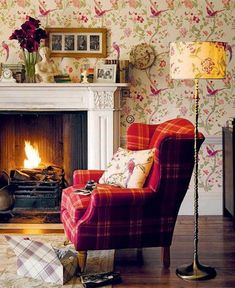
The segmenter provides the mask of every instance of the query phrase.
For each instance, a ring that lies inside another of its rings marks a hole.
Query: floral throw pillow
[[[153,162],[154,154],[155,149],[144,150],[134,151],[124,149],[119,147],[117,152],[116,152],[111,160],[102,176],[99,181],[100,184],[107,184],[116,185],[125,188],[142,188],[148,175],[151,168]]]

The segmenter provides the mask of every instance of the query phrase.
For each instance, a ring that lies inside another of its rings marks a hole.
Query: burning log
[[[64,182],[64,169],[56,166],[50,165],[45,168],[34,168],[30,169],[28,168],[24,168],[13,170],[11,170],[10,175],[11,182],[12,181],[36,181],[51,182],[56,181],[60,182]]]
[[[10,174],[10,178],[15,180],[24,181],[28,181],[30,180],[30,176],[27,174],[22,172],[22,171],[15,169],[17,170],[11,170]]]

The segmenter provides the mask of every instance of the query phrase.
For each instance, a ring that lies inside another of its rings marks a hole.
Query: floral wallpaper
[[[169,73],[169,43],[177,41],[223,41],[228,43],[227,60],[227,71],[226,78],[222,80],[199,80],[200,110],[199,125],[202,132],[210,139],[217,137],[221,140],[221,128],[229,117],[235,117],[235,98],[234,85],[235,67],[234,63],[235,29],[235,0],[155,0],[56,0],[47,1],[37,0],[0,0],[0,24],[2,28],[0,32],[0,62],[9,63],[15,63],[22,62],[19,46],[17,42],[8,40],[12,31],[25,21],[25,16],[29,15],[41,20],[42,27],[104,27],[108,29],[108,58],[116,59],[120,52],[120,60],[129,59],[130,50],[136,45],[144,42],[149,44],[154,48],[156,55],[155,63],[147,70],[138,70],[132,66],[130,70],[130,94],[122,98],[122,111],[121,120],[122,136],[125,136],[126,129],[132,122],[157,123],[175,117],[184,117],[194,121],[194,82],[190,80],[171,80]],[[203,176],[200,185],[207,193],[215,189],[222,191],[222,161],[221,144],[212,142],[205,143],[200,154],[203,159],[200,171]],[[72,59],[63,59],[61,63],[61,69],[70,74],[74,82],[78,82],[80,78],[79,72],[82,64],[88,63],[93,67],[99,59]],[[9,48],[9,56],[6,60],[7,55],[6,44]],[[62,59],[56,59],[59,63]]]

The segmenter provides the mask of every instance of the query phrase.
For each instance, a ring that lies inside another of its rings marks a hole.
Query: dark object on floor
[[[122,280],[119,272],[106,272],[104,273],[89,274],[85,275],[85,274],[81,276],[81,282],[83,285],[83,287],[89,288],[105,286],[111,284],[116,284],[121,282]]]
[[[17,187],[16,185],[6,185],[0,189],[0,211],[8,211],[13,209],[15,202],[14,192]]]

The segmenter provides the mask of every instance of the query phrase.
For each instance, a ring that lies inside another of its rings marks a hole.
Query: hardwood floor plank
[[[171,267],[167,270],[162,269],[160,258],[160,248],[143,248],[143,262],[139,264],[136,258],[135,249],[117,250],[115,260],[115,270],[120,272],[124,283],[114,286],[118,288],[125,288],[123,287],[134,288],[144,287],[153,288],[191,288],[195,287],[202,288],[235,288],[235,233],[230,219],[219,216],[206,216],[200,217],[199,226],[199,260],[201,264],[208,265],[216,268],[217,273],[217,277],[211,280],[195,282],[185,281],[177,277],[175,273],[176,268],[184,264],[188,265],[191,264],[193,255],[193,245],[194,221],[192,216],[179,216],[176,224],[175,231],[171,248]]]

